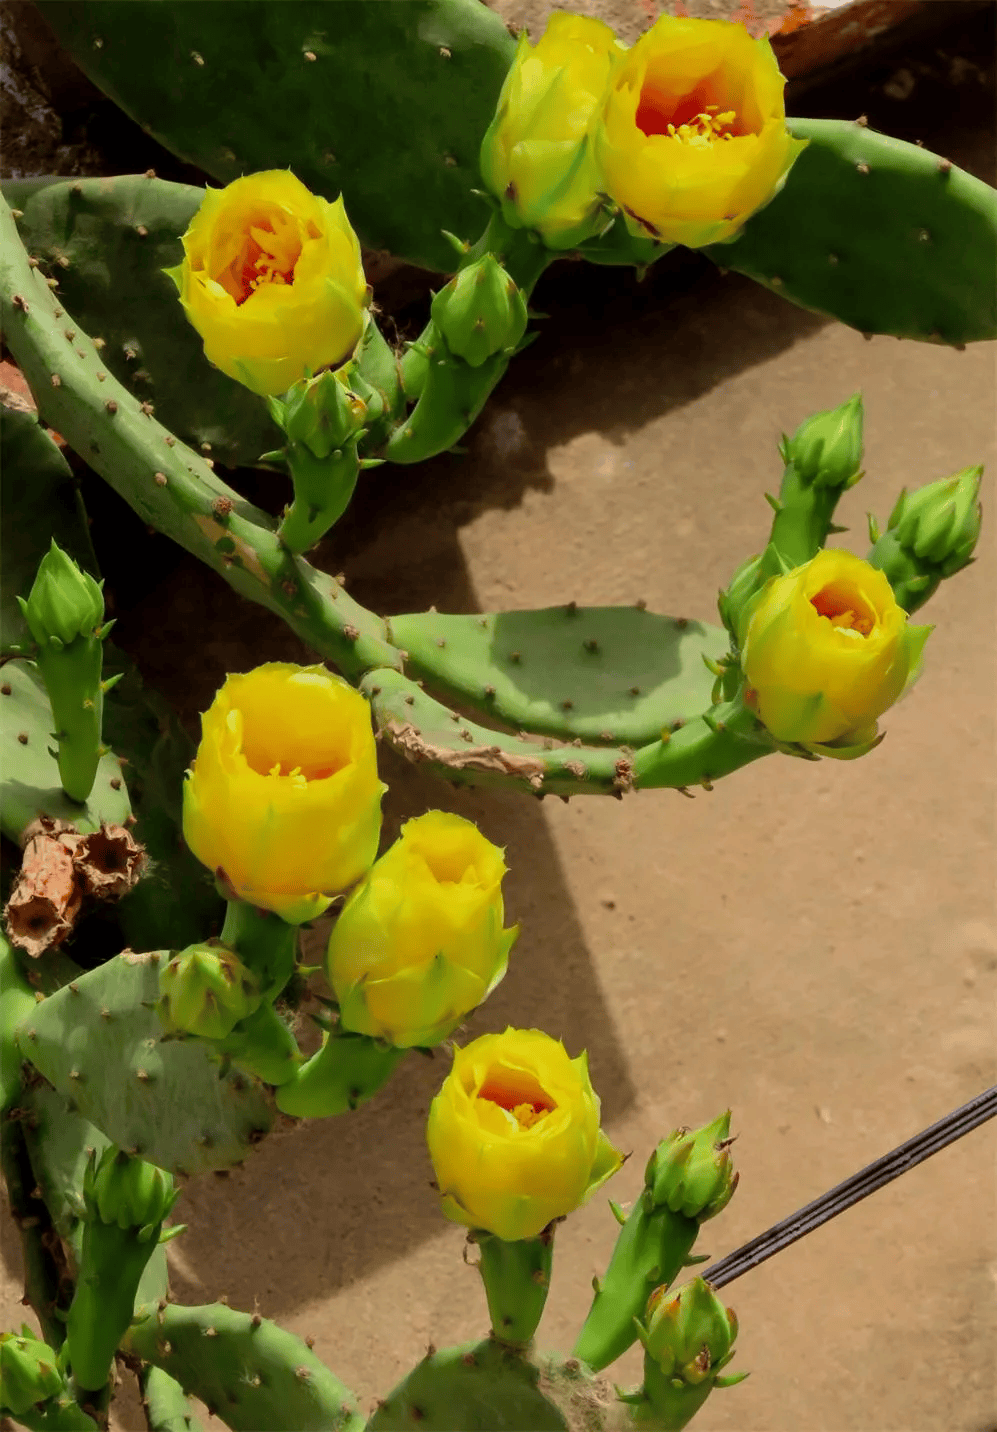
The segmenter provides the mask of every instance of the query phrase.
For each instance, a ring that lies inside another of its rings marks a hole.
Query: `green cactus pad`
[[[802,307],[831,316],[863,332],[957,345],[997,337],[997,191],[928,151],[871,130],[860,122],[791,118],[786,123],[793,136],[811,141],[792,169],[782,192],[747,225],[735,242],[710,246],[702,250],[721,267],[743,273]]]
[[[445,689],[449,695],[511,726],[568,740],[578,737],[595,743],[642,744],[659,739],[662,729],[709,708],[714,680],[702,657],[717,661],[728,652],[727,632],[700,622],[657,615],[634,607],[583,608],[574,605],[473,616],[424,613],[389,618],[392,640],[408,653],[407,671]]]
[[[332,200],[342,191],[351,222],[368,247],[385,249],[434,270],[452,269],[453,252],[440,230],[468,233],[481,229],[485,208],[470,192],[479,183],[478,150],[516,46],[500,18],[475,0],[409,0],[404,4],[372,4],[367,0],[300,0],[292,7],[203,0],[198,5],[61,0],[39,6],[59,39],[95,83],[166,147],[224,184],[253,171],[289,167],[312,191]]]
[[[149,1432],[203,1432],[202,1424],[195,1415],[178,1382],[157,1366],[146,1365],[141,1375],[141,1384],[146,1410]]]
[[[165,952],[138,955],[128,951],[75,980],[38,1005],[34,1017],[21,1022],[17,1040],[21,1051],[61,1094],[72,1099],[79,1113],[123,1149],[173,1172],[194,1174],[238,1164],[272,1125],[273,1112],[262,1092],[243,1074],[221,1072],[202,1045],[194,1040],[165,1040],[154,1005],[158,997],[158,974]]]
[[[0,679],[0,832],[17,842],[23,830],[41,814],[72,823],[84,834],[99,829],[102,822],[120,824],[130,815],[130,804],[119,759],[109,752],[99,762],[95,783],[84,805],[71,801],[62,790],[53,742],[54,720],[46,689],[34,663],[14,659],[3,665]]]
[[[576,1359],[564,1359],[554,1354],[519,1354],[487,1339],[427,1353],[426,1357],[398,1384],[376,1410],[368,1423],[368,1432],[406,1432],[414,1426],[436,1432],[488,1432],[499,1427],[511,1432],[565,1432],[569,1428],[585,1428],[592,1432],[624,1425],[610,1390],[595,1381],[590,1370]]]
[[[197,1396],[235,1432],[258,1432],[262,1429],[292,1429],[296,1432],[360,1432],[364,1425],[352,1394],[311,1351],[303,1340],[266,1319],[217,1304],[191,1307],[169,1304],[147,1307],[126,1336],[122,1347],[168,1372],[189,1396]]]
[[[260,399],[212,366],[204,356],[201,338],[186,319],[173,283],[161,270],[182,262],[181,237],[204,198],[204,190],[143,175],[54,181],[28,189],[35,181],[4,181],[6,202],[22,211],[17,230],[30,255],[39,261],[40,271],[58,282],[57,297],[74,320],[63,325],[103,339],[100,355],[102,365],[140,401],[151,401],[160,420],[184,441],[228,465],[253,463],[264,452],[280,445],[281,436]]]

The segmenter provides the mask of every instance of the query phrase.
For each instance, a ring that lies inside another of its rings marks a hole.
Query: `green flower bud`
[[[724,625],[738,640],[742,614],[747,604],[765,580],[763,572],[763,553],[744,560],[736,570],[727,589],[721,591],[718,598],[718,611]]]
[[[670,1295],[666,1287],[660,1287],[652,1293],[647,1305],[647,1325],[641,1340],[649,1357],[657,1363],[666,1376],[696,1387],[715,1374],[730,1360],[738,1326],[736,1315],[720,1302],[710,1285],[701,1278],[694,1278]]]
[[[101,586],[52,540],[50,548],[42,560],[27,600],[18,598],[22,613],[35,641],[45,647],[53,636],[62,644],[68,645],[79,636],[90,636],[104,618],[104,603]]]
[[[260,1004],[261,996],[256,978],[233,951],[220,944],[205,943],[191,946],[173,956],[160,973],[159,982],[160,994],[157,1009],[164,1026],[169,1033],[187,1033],[210,1039],[222,1039],[229,1035],[236,1024],[254,1012]]]
[[[863,446],[863,410],[861,394],[857,393],[845,403],[835,409],[814,414],[799,427],[791,438],[784,440],[782,451],[784,462],[793,464],[802,480],[818,486],[849,488],[859,480]]]
[[[432,317],[451,351],[473,367],[480,366],[495,354],[515,348],[525,333],[527,322],[527,308],[522,293],[491,252],[486,254],[481,259],[463,269],[434,297],[431,307]]]
[[[654,1206],[666,1205],[671,1211],[702,1222],[718,1214],[731,1199],[739,1177],[734,1171],[729,1148],[730,1110],[696,1132],[679,1128],[652,1153],[644,1178]]]
[[[17,1417],[26,1412],[35,1405],[63,1392],[66,1386],[65,1378],[58,1366],[57,1354],[44,1342],[38,1339],[26,1325],[22,1325],[22,1334],[0,1333],[0,1410]]]
[[[900,546],[914,556],[922,566],[935,568],[939,576],[949,577],[966,565],[972,557],[981,529],[982,513],[979,495],[983,467],[967,467],[950,478],[931,483],[912,492],[902,491],[888,522],[888,531],[892,531]]]
[[[342,370],[326,369],[316,377],[298,381],[284,398],[268,398],[268,404],[272,417],[293,444],[303,444],[317,459],[325,459],[336,449],[344,447],[364,425],[367,409],[362,397],[351,391]]]
[[[168,1215],[179,1196],[169,1173],[141,1159],[132,1157],[111,1145],[105,1150],[98,1164],[95,1153],[91,1156],[84,1174],[83,1194],[89,1218],[121,1229],[139,1229],[139,1241],[145,1241]]]

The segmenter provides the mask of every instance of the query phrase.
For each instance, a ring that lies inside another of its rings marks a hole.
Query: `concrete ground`
[[[609,1137],[635,1155],[605,1192],[624,1202],[637,1194],[647,1153],[675,1124],[697,1124],[732,1106],[741,1184],[730,1207],[704,1230],[700,1249],[719,1257],[994,1082],[997,933],[994,904],[994,558],[992,485],[997,387],[992,345],[957,351],[859,334],[794,308],[748,281],[689,257],[665,259],[640,286],[629,273],[558,264],[535,292],[541,337],[513,366],[470,436],[467,455],[376,473],[318,557],[378,612],[483,610],[646,601],[651,610],[712,619],[717,588],[764,541],[780,433],[860,389],[866,409],[866,478],[842,502],[843,544],[865,551],[865,511],[885,519],[899,491],[987,462],[987,529],[976,564],[943,586],[923,615],[935,624],[920,685],[885,718],[885,744],[857,763],[762,760],[690,801],[670,792],[561,802],[444,787],[385,751],[387,839],[407,816],[438,805],[467,815],[508,852],[507,913],[523,926],[506,981],[469,1023],[468,1034],[537,1024],[588,1056]],[[712,1397],[694,1425],[706,1432],[991,1432],[997,1427],[994,1127],[991,1123],[731,1286],[725,1295],[742,1323],[735,1367],[752,1370],[747,1383]],[[463,1235],[437,1211],[421,1129],[446,1060],[410,1060],[373,1104],[347,1119],[301,1125],[267,1140],[244,1170],[189,1184],[177,1212],[190,1231],[170,1246],[174,1296],[193,1303],[226,1297],[303,1335],[369,1408],[426,1350],[477,1335],[486,1328],[479,1278],[462,1260]],[[306,655],[267,617],[115,508],[134,565],[118,577],[119,638],[160,688],[193,720],[228,670]],[[798,112],[859,114],[994,181],[992,69],[988,52],[961,53],[952,35],[808,99]],[[561,1226],[541,1345],[568,1348],[617,1230],[603,1194]],[[0,1328],[21,1320],[18,1248],[6,1225]],[[137,1432],[143,1418],[126,1383],[116,1425]],[[611,1370],[621,1384],[638,1376],[633,1351]]]

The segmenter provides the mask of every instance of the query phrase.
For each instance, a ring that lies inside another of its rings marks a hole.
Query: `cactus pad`
[[[794,166],[782,192],[745,227],[737,241],[707,247],[702,251],[724,268],[740,272],[805,308],[829,315],[861,331],[956,345],[997,337],[997,191],[926,150],[871,130],[859,121],[788,119],[793,136],[811,141]]]
[[[271,1126],[273,1114],[264,1094],[245,1075],[231,1072],[220,1077],[219,1068],[198,1041],[165,1040],[154,1005],[158,997],[158,971],[165,952],[138,955],[128,951],[67,985],[41,1003],[17,1031],[20,1050],[61,1094],[72,1099],[79,1113],[123,1149],[173,1172],[190,1174],[228,1167],[241,1161]]]
[[[169,1304],[147,1307],[125,1337],[124,1348],[163,1369],[176,1379],[186,1394],[198,1397],[235,1432],[257,1432],[261,1429],[292,1428],[297,1432],[360,1432],[364,1425],[352,1394],[311,1351],[303,1340],[266,1319],[217,1304],[194,1307]]]
[[[252,171],[289,167],[314,192],[333,200],[341,191],[352,223],[366,246],[385,249],[431,269],[451,270],[454,254],[441,229],[462,233],[480,230],[487,211],[469,191],[479,183],[478,152],[516,46],[501,20],[476,0],[409,0],[404,4],[372,4],[367,0],[300,0],[292,6],[268,6],[232,0],[183,5],[134,0],[126,6],[104,0],[61,0],[39,6],[59,39],[93,81],[161,143],[223,184]]]
[[[659,739],[662,728],[709,709],[714,678],[702,659],[720,660],[730,643],[723,629],[626,607],[581,608],[572,603],[567,606],[475,616],[426,613],[394,617],[388,622],[393,641],[408,653],[407,670],[432,685],[435,678],[455,699],[490,715],[503,724],[569,740],[579,737],[588,742],[642,744]]]

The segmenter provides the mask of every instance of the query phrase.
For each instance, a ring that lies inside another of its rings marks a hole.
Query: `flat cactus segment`
[[[859,122],[792,118],[786,122],[793,136],[811,141],[792,169],[782,192],[748,224],[734,243],[713,245],[702,250],[721,267],[741,272],[802,307],[836,318],[860,331],[955,345],[997,337],[997,191],[928,151],[878,133]]]
[[[161,271],[182,261],[181,237],[204,199],[204,190],[143,175],[53,181],[22,196],[20,189],[33,181],[4,182],[6,202],[23,212],[17,224],[20,238],[45,275],[57,281],[59,302],[74,318],[62,326],[104,339],[100,355],[102,366],[140,400],[153,403],[158,418],[180,438],[196,448],[205,445],[213,458],[229,465],[254,463],[261,453],[280,445],[281,436],[260,399],[218,370],[204,357],[202,340],[184,316],[173,282]],[[65,341],[66,359],[73,358],[71,339]]]
[[[352,1394],[298,1337],[264,1318],[217,1304],[189,1307],[170,1303],[145,1308],[124,1338],[123,1349],[169,1372],[187,1395],[198,1397],[235,1432],[258,1432],[262,1429],[287,1429],[292,1432],[362,1432],[364,1423]]]
[[[127,951],[65,986],[38,1005],[34,1017],[21,1022],[18,1033],[20,1051],[64,1097],[71,1098],[79,1113],[119,1147],[173,1172],[193,1174],[228,1167],[243,1160],[272,1124],[273,1112],[261,1089],[241,1073],[220,1073],[219,1066],[197,1040],[166,1040],[154,1006],[159,994],[158,974],[165,952],[138,955]]]
[[[25,1140],[33,1172],[55,1229],[63,1239],[78,1251],[79,1233],[84,1207],[82,1198],[83,1178],[90,1150],[95,1150],[98,1160],[111,1142],[100,1130],[78,1114],[74,1100],[39,1081],[25,1093],[20,1106],[28,1112],[24,1122]]]
[[[376,1409],[368,1423],[368,1432],[408,1432],[413,1426],[439,1432],[485,1432],[500,1427],[509,1432],[567,1432],[568,1428],[585,1428],[595,1432],[625,1425],[609,1388],[597,1383],[588,1369],[576,1359],[562,1359],[554,1355],[520,1355],[489,1339],[429,1352]]]
[[[252,171],[289,167],[314,192],[332,200],[342,191],[351,221],[367,247],[385,249],[431,269],[445,271],[453,268],[453,252],[440,230],[468,233],[481,228],[485,210],[470,192],[479,182],[478,151],[516,47],[500,18],[475,0],[409,0],[404,4],[372,4],[367,0],[298,0],[293,6],[210,0],[193,5],[134,0],[126,6],[104,0],[62,0],[39,7],[60,40],[92,80],[161,143],[223,184]]]
[[[459,702],[474,707],[506,725],[569,740],[639,745],[660,739],[661,730],[710,708],[714,677],[702,658],[718,661],[729,649],[727,632],[697,621],[670,618],[633,607],[586,607],[568,606],[473,616],[424,613],[392,617],[388,622],[393,641],[408,653],[407,670]]]
[[[555,747],[552,740],[540,743],[477,725],[428,696],[416,682],[389,668],[372,671],[358,685],[370,702],[377,732],[413,764],[427,763],[434,773],[456,785],[514,787],[536,795],[622,794],[633,785],[632,754],[619,748],[593,748],[574,743]]]
[[[4,476],[0,490],[0,603],[4,644],[35,644],[15,598],[19,595],[26,598],[34,581],[39,564],[53,541],[92,575],[99,577],[78,485],[62,452],[34,414],[0,408],[0,472]]]
[[[63,791],[53,744],[54,719],[45,686],[34,662],[14,660],[5,663],[0,671],[0,832],[17,842],[23,830],[41,814],[73,823],[83,834],[98,830],[102,822],[122,824],[131,812],[120,760],[110,752],[99,761],[95,783],[85,804],[74,803]]]

